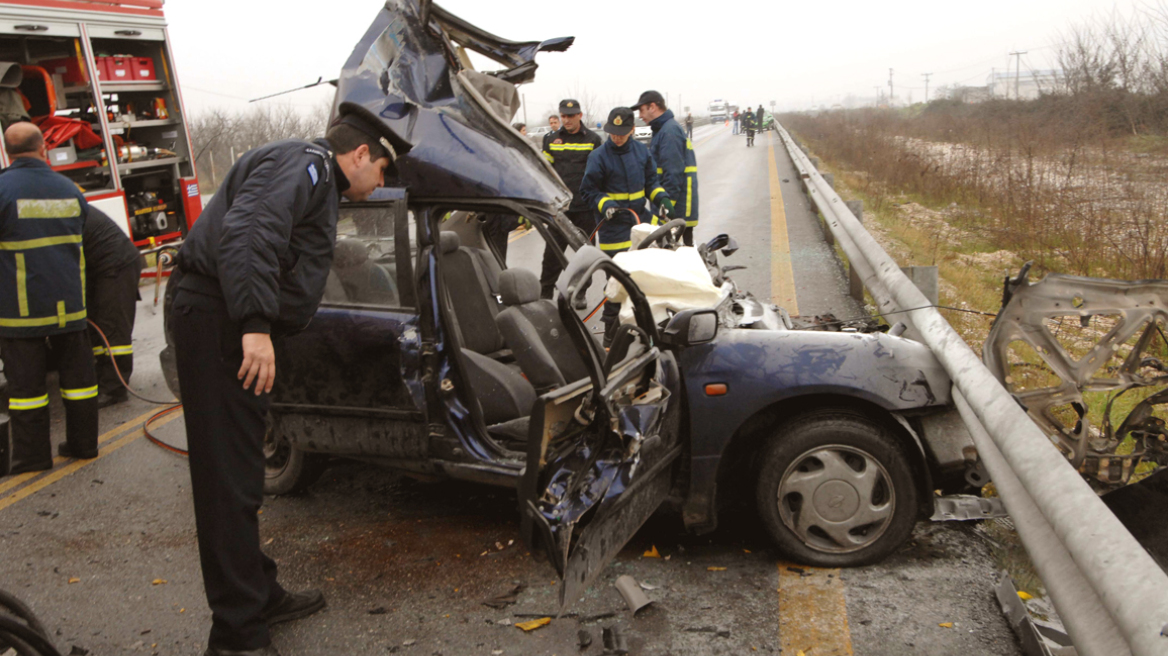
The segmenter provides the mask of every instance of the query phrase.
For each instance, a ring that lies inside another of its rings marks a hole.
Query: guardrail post
[[[859,302],[864,302],[864,287],[860,275],[858,274],[854,264],[849,261],[848,271],[849,293],[852,298]],[[852,200],[846,202],[847,207],[857,219],[862,223],[863,219],[863,200]]]
[[[813,167],[814,168],[818,171],[820,163],[820,160],[816,157],[809,157]]]
[[[932,305],[939,305],[939,291],[938,266],[909,266],[907,267],[900,267],[902,271],[909,279],[922,293]]]

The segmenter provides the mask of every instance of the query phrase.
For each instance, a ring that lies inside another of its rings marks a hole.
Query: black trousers
[[[555,284],[563,268],[556,255],[552,245],[545,243],[540,280],[541,284],[541,298],[552,299],[554,292]],[[581,211],[569,211],[564,213],[572,223],[583,231],[586,237],[591,236],[596,227],[596,214],[591,209]],[[562,254],[567,246],[555,237],[553,232],[554,247]],[[589,285],[585,285],[586,290]]]
[[[46,382],[48,347],[50,343],[57,360],[59,386],[66,414],[66,440],[77,454],[94,453],[97,449],[98,425],[97,388],[92,355],[85,330],[79,330],[47,337],[27,338],[0,338],[0,351],[3,355],[5,376],[8,380],[12,444],[11,474],[52,468],[52,454],[50,438],[50,416]]]
[[[138,288],[141,272],[141,261],[136,261],[111,275],[92,277],[88,280],[87,303],[90,319],[104,333],[110,344],[109,351],[92,325],[89,330],[93,353],[96,358],[96,369],[99,392],[106,394],[118,393],[123,388],[113,365],[115,361],[125,381],[129,383],[133,368],[132,332],[135,320],[136,304],[140,297]]]
[[[223,299],[180,290],[175,296],[171,317],[186,429],[199,551],[206,594],[213,615],[209,646],[229,650],[261,649],[271,643],[268,628],[261,615],[265,607],[279,602],[285,592],[276,580],[277,566],[260,548],[257,513],[262,504],[264,475],[263,443],[270,396],[245,390],[236,376],[242,361],[241,326],[230,319]]]

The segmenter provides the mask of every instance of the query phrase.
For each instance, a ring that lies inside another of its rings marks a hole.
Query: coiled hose
[[[18,656],[62,656],[51,641],[48,632],[29,607],[10,593],[0,590],[0,653],[10,649],[14,650]]]

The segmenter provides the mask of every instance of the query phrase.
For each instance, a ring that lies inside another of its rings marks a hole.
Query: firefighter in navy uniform
[[[694,230],[698,224],[698,187],[696,157],[692,142],[688,137],[687,133],[675,119],[673,112],[666,107],[664,98],[657,91],[645,91],[632,109],[639,110],[640,118],[650,126],[653,134],[649,146],[650,152],[655,160],[661,183],[675,204],[675,218],[681,218],[687,221],[682,240],[687,247],[694,244]]]
[[[568,219],[587,236],[591,236],[596,227],[596,213],[592,204],[586,202],[579,191],[590,154],[603,143],[601,138],[582,124],[582,112],[579,102],[573,98],[560,101],[561,127],[545,136],[543,142],[543,153],[573,195],[569,208],[565,213]],[[556,280],[564,268],[552,250],[552,244],[546,244],[544,252],[541,275],[541,298],[552,299]],[[558,242],[553,246],[563,252],[565,245]],[[578,303],[586,303],[582,294]],[[576,309],[585,309],[584,305]]]
[[[90,320],[98,327],[90,327],[90,338],[96,362],[98,388],[97,405],[101,408],[128,400],[128,392],[114,368],[115,360],[122,377],[128,385],[133,369],[133,355],[132,338],[143,258],[127,235],[105,214],[91,205],[88,210],[83,235],[83,243],[86,260],[87,301]],[[108,349],[97,330],[102,332],[109,343]]]
[[[42,133],[34,124],[22,122],[10,126],[4,135],[6,149],[13,162],[0,177],[0,349],[8,382],[12,448],[10,470],[0,475],[51,469],[53,462],[51,449],[49,401],[46,386],[46,357],[50,343],[58,361],[59,387],[66,414],[66,442],[60,446],[61,455],[88,459],[97,457],[98,409],[94,365],[86,331],[85,268],[82,234],[87,204],[81,192],[68,178],[51,171]]]
[[[170,314],[188,441],[198,543],[205,587],[213,621],[206,656],[271,656],[277,653],[270,640],[269,625],[308,616],[326,605],[320,591],[288,593],[276,582],[276,565],[260,548],[257,515],[263,496],[265,423],[275,372],[275,357],[271,334],[291,335],[305,328],[321,300],[332,261],[340,196],[360,202],[383,184],[384,169],[408,146],[381,129],[379,121],[359,107],[342,102],[340,120],[318,141],[282,140],[249,151],[237,161],[183,243],[169,284],[177,286]]]
[[[611,137],[589,156],[580,194],[590,206],[597,208],[602,217],[598,232],[600,250],[611,256],[631,248],[631,227],[638,223],[651,223],[652,217],[646,205],[646,199],[657,206],[659,216],[669,219],[674,211],[674,205],[667,191],[660,185],[655,163],[647,146],[631,138],[635,124],[632,109],[625,107],[616,107],[610,113],[604,129]],[[607,302],[601,319],[605,326],[604,346],[610,346],[618,324],[619,303]]]

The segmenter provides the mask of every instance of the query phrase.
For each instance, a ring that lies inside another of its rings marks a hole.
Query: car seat
[[[540,298],[540,283],[536,275],[527,269],[508,269],[500,275],[500,290],[505,308],[496,318],[499,330],[524,374],[539,394],[589,376],[585,362],[563,324],[556,304],[552,301]]]

